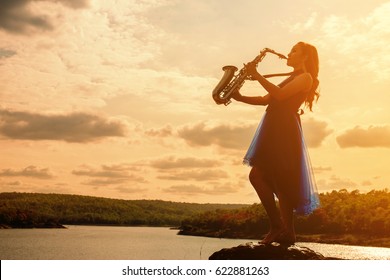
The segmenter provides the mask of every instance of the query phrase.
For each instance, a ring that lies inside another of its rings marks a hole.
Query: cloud
[[[330,171],[332,171],[332,167],[328,167],[330,166],[326,167],[319,166],[317,167],[313,167],[313,171],[316,173],[320,173]]]
[[[121,165],[113,165],[111,166],[103,165],[98,169],[87,166],[84,166],[77,170],[73,170],[72,173],[73,175],[94,178],[90,180],[83,183],[87,185],[100,186],[114,185],[126,183],[146,183],[147,181],[144,177],[136,175],[130,171],[139,171],[139,169],[125,164]]]
[[[256,128],[256,124],[236,124],[238,125],[223,124],[209,125],[206,121],[194,124],[189,124],[177,129],[177,135],[184,140],[191,146],[209,146],[213,145],[228,149],[246,149],[249,144],[254,134]],[[312,118],[304,121],[303,127],[306,142],[309,147],[319,147],[327,136],[332,133],[332,129],[329,128],[327,123],[323,121],[319,121]]]
[[[41,179],[50,179],[55,177],[51,174],[51,173],[48,168],[39,169],[35,166],[29,166],[25,168],[20,170],[4,169],[0,171],[0,177],[31,177]]]
[[[304,123],[302,124],[305,137],[305,140],[308,147],[312,147],[315,148],[320,147],[325,138],[332,133],[332,129],[329,128],[327,123],[324,121],[319,121],[312,118],[309,119],[302,122]]]
[[[135,187],[119,186],[115,188],[118,192],[125,194],[137,194],[139,198],[139,194],[142,193],[146,192],[148,190],[145,188]]]
[[[180,180],[185,181],[189,180],[204,181],[217,180],[221,179],[228,178],[228,173],[222,170],[209,170],[211,169],[204,170],[200,170],[194,169],[196,170],[184,171],[178,171],[180,172],[175,171],[171,172],[167,175],[163,175],[157,176],[158,179],[171,180]]]
[[[363,180],[361,184],[363,185],[361,186],[371,186],[374,184],[372,182],[368,180],[364,180],[364,182]]]
[[[178,136],[185,140],[190,146],[208,146],[215,145],[223,148],[232,149],[245,149],[254,133],[255,126],[251,125],[237,125],[221,124],[210,126],[205,122],[201,122],[193,125],[187,125],[182,127],[178,129]]]
[[[64,5],[74,9],[85,8],[89,6],[89,4],[90,0],[45,0],[48,1],[62,4]],[[43,0],[39,0],[41,1]]]
[[[1,49],[0,47],[0,60],[3,59],[8,58],[12,56],[16,55],[17,52],[12,50],[5,49]]]
[[[376,126],[372,125],[364,129],[363,127],[357,126],[351,129],[347,130],[336,138],[337,142],[341,148],[358,147],[370,148],[371,147],[379,147],[390,148],[390,125]]]
[[[346,75],[357,74],[363,71],[374,75],[374,79],[378,81],[386,81],[390,76],[390,70],[388,66],[390,62],[390,44],[387,42],[390,34],[390,17],[388,16],[390,12],[390,1],[384,1],[381,4],[360,1],[354,8],[347,11],[342,11],[337,3],[333,8],[331,3],[327,10],[322,7],[308,15],[300,18],[298,22],[293,21],[287,17],[287,20],[280,21],[284,28],[295,34],[301,36],[312,37],[312,41],[319,49],[320,56],[323,54],[321,61],[333,70],[333,75]]]
[[[53,28],[51,24],[44,15],[35,15],[27,8],[28,4],[32,2],[31,0],[4,0],[0,2],[0,28],[12,33],[25,33],[31,27],[40,29],[49,30]]]
[[[29,140],[60,140],[68,142],[73,142],[84,143],[93,141],[107,137],[123,137],[125,134],[125,125],[117,121],[111,121],[100,116],[83,113],[73,113],[66,115],[45,115],[36,113],[22,112],[16,112],[0,109],[0,134],[10,139]]]
[[[317,181],[317,183],[318,189],[322,191],[331,189],[351,189],[356,188],[359,184],[347,178],[341,178],[334,175],[327,179],[322,179]]]
[[[153,160],[149,163],[151,167],[159,169],[166,169],[189,168],[207,168],[219,166],[221,163],[217,160],[203,159],[192,157],[186,157],[178,158],[173,156],[169,156],[164,158]]]
[[[154,168],[161,172],[161,175],[157,176],[158,179],[169,180],[181,180],[186,181],[191,180],[202,181],[215,180],[229,177],[225,171],[216,169],[213,168],[221,166],[221,161],[210,159],[204,159],[193,157],[185,157],[179,158],[172,156],[167,157],[153,160],[149,162],[149,165]]]
[[[318,13],[317,12],[313,12],[306,20],[305,22],[298,22],[294,24],[289,24],[288,27],[290,30],[290,31],[298,33],[303,33],[313,28],[314,27],[318,17]],[[283,22],[282,23],[283,25]]]
[[[320,36],[317,41],[321,47],[326,48],[331,45],[335,53],[333,57],[343,63],[344,72],[356,72],[365,69],[376,75],[377,80],[387,80],[390,76],[390,71],[388,66],[390,62],[390,44],[387,42],[390,34],[390,18],[388,15],[390,12],[390,1],[379,6],[370,12],[366,17],[362,17],[356,20],[352,20],[346,17],[332,15],[325,19],[320,30]],[[360,55],[350,56],[355,53]]]
[[[53,24],[43,12],[39,14],[35,14],[32,8],[31,9],[31,4],[35,4],[41,2],[47,2],[58,3],[75,9],[87,7],[89,0],[2,0],[0,3],[0,28],[8,32],[12,33],[23,34],[27,34],[30,29],[51,30],[53,29]]]
[[[156,137],[165,137],[172,136],[174,132],[172,127],[171,125],[167,125],[163,127],[158,129],[149,129],[145,131],[145,135],[147,136]]]
[[[232,185],[227,184],[219,185],[208,187],[202,187],[198,185],[195,185],[191,184],[189,185],[175,185],[164,189],[164,192],[170,193],[174,193],[180,195],[200,195],[204,194],[209,195],[221,195],[238,192],[239,188],[236,187]]]

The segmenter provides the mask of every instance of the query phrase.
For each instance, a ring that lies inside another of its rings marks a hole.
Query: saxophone
[[[235,72],[239,69],[237,67],[230,65],[225,66],[221,69],[224,71],[224,74],[220,81],[212,92],[212,96],[217,105],[223,104],[226,106],[231,103],[231,98],[232,94],[241,88],[246,80],[251,78],[247,71],[245,63],[244,66],[235,76]],[[264,48],[256,58],[247,64],[254,64],[257,66],[263,59],[268,52],[277,55],[281,59],[287,59],[287,57],[282,54],[278,53],[273,50],[268,48]],[[264,77],[268,77],[291,74],[289,73],[277,74],[264,75]]]

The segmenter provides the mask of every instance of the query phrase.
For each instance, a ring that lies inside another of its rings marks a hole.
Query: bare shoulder
[[[298,83],[299,83],[305,88],[310,88],[313,82],[313,80],[310,74],[306,72],[306,73],[299,74],[299,75],[294,78],[294,80]]]
[[[295,79],[303,81],[308,81],[312,82],[312,78],[310,74],[306,72],[301,74],[300,74],[295,77]]]

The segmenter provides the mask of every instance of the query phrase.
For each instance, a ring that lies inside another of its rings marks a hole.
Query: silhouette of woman
[[[252,105],[269,105],[258,127],[251,144],[244,158],[244,163],[252,167],[249,175],[249,179],[257,193],[266,211],[270,221],[270,231],[260,243],[267,244],[274,242],[292,244],[296,241],[293,219],[294,213],[306,215],[310,213],[319,206],[318,195],[308,155],[303,136],[300,119],[299,109],[303,103],[311,110],[313,101],[319,97],[317,90],[319,83],[318,79],[319,63],[317,50],[314,46],[300,41],[291,49],[287,59],[287,65],[294,68],[293,74],[277,86],[270,82],[258,73],[254,64],[247,65],[247,70],[253,80],[257,80],[268,93],[263,96],[243,96],[237,90],[232,99]],[[279,210],[276,205],[275,194],[279,202]]]

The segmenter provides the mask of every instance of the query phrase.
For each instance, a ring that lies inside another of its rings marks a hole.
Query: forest
[[[176,227],[180,225],[181,221],[192,216],[205,211],[211,211],[217,209],[231,209],[243,207],[245,205],[180,203],[157,200],[125,200],[86,196],[58,194],[20,193],[0,193],[0,227],[22,228],[45,227],[61,227],[61,225],[107,225],[130,226],[167,226]]]
[[[348,192],[346,189],[319,194],[321,206],[308,216],[297,216],[295,222],[298,241],[305,241],[382,246],[390,247],[390,193],[387,189],[383,190],[375,190],[365,193],[361,193],[357,190]],[[259,203],[238,209],[218,209],[198,214],[182,221],[180,234],[211,236],[209,237],[247,238],[260,239],[268,230],[268,219],[263,208]]]

